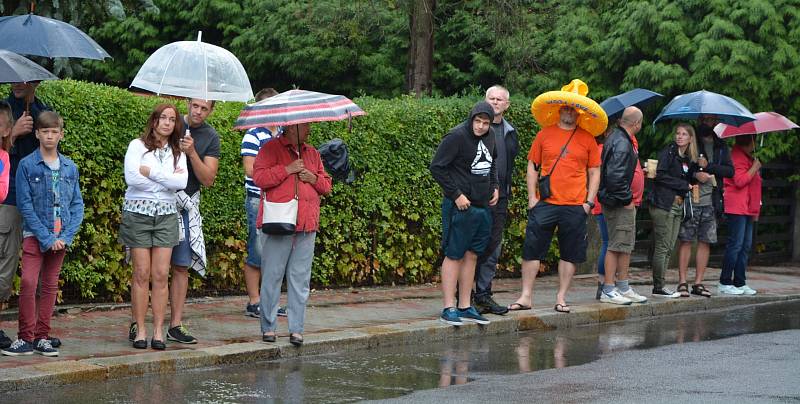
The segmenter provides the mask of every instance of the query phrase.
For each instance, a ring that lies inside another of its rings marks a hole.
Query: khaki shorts
[[[634,248],[636,231],[635,226],[636,209],[627,209],[623,207],[617,208],[609,208],[602,206],[603,214],[607,224],[609,240],[608,249],[610,251],[630,254]]]
[[[123,211],[122,216],[119,233],[119,241],[123,244],[131,248],[145,248],[158,247],[171,248],[178,244],[179,236],[177,214],[171,214],[154,216],[150,216],[133,212]]]

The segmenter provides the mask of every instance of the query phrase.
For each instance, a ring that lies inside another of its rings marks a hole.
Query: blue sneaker
[[[53,347],[49,339],[39,339],[35,341],[35,346],[34,351],[39,354],[49,357],[54,357],[59,355],[59,351]]]
[[[490,323],[488,319],[479,314],[476,309],[472,306],[465,309],[458,309],[457,312],[458,317],[463,321],[468,321],[477,323],[482,325],[486,325]]]
[[[277,311],[277,316],[283,317],[287,317],[287,310],[286,306],[280,306]]]
[[[256,318],[260,318],[260,305],[261,304],[258,303],[254,304],[247,304],[246,306],[245,315],[251,317]]]
[[[459,317],[457,308],[452,307],[448,307],[443,310],[441,316],[439,320],[447,324],[455,326],[460,326],[464,324]]]
[[[33,355],[33,349],[31,344],[21,339],[16,339],[11,345],[11,346],[1,351],[2,355],[10,356]]]

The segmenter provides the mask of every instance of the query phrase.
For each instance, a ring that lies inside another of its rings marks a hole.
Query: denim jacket
[[[34,234],[40,245],[40,250],[44,252],[50,249],[57,239],[61,239],[67,246],[71,245],[83,219],[84,205],[80,190],[78,169],[72,160],[60,153],[58,154],[61,168],[59,187],[62,225],[61,233],[57,238],[54,234],[54,225],[53,220],[54,204],[52,188],[52,175],[51,170],[43,160],[40,150],[36,148],[34,152],[21,160],[15,178],[17,190],[16,200],[18,209],[23,219],[23,230]]]

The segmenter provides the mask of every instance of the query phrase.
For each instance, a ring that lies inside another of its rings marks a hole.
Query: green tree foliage
[[[555,13],[559,17],[548,42],[552,46],[542,54],[539,60],[554,81],[546,87],[553,88],[576,76],[589,83],[591,96],[601,100],[608,96],[637,87],[648,88],[666,95],[665,101],[645,111],[651,120],[674,95],[705,89],[733,97],[753,111],[778,111],[797,121],[799,98],[794,84],[800,79],[800,59],[796,56],[800,43],[800,7],[798,0],[706,1],[685,0],[611,1],[600,0],[587,2],[575,0],[559,3]],[[785,135],[766,136],[764,157],[768,159],[799,147],[797,133]],[[652,155],[668,141],[670,124],[659,124],[657,134],[649,127],[641,137],[643,150]],[[546,81],[534,76],[525,90],[532,95],[540,91]]]

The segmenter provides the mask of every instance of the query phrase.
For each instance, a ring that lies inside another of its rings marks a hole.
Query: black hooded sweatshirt
[[[495,115],[491,105],[482,100],[475,105],[470,114],[468,119],[450,130],[439,145],[429,168],[434,178],[441,186],[446,197],[454,201],[463,194],[470,200],[471,204],[480,207],[487,207],[495,189],[499,188],[495,160],[496,156],[495,141],[495,136],[491,136],[491,129],[482,136],[476,136],[473,131],[472,121],[478,114],[483,114],[491,121]]]

